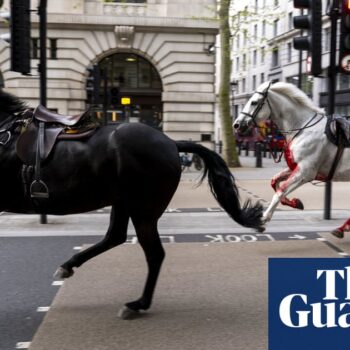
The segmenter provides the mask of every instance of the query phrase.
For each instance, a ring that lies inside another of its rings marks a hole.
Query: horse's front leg
[[[350,231],[350,218],[348,219],[347,219],[343,225],[336,229],[331,232],[335,237],[339,238],[343,238],[344,236],[344,232],[346,231]]]
[[[299,187],[303,184],[309,181],[308,177],[306,177],[299,167],[296,167],[284,181],[280,182],[279,186],[276,191],[267,210],[264,212],[263,217],[266,222],[270,221],[275,210],[282,198],[286,197],[290,193],[294,190]]]
[[[291,175],[292,171],[289,168],[285,168],[287,169],[284,169],[273,177],[271,181],[271,185],[275,192],[278,190],[281,182],[286,180]],[[304,209],[303,203],[297,198],[289,199],[288,198],[283,196],[280,200],[281,204],[289,206],[293,208],[300,209]]]

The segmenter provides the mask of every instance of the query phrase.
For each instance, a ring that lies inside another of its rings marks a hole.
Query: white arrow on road
[[[292,239],[300,239],[298,240],[306,239],[306,237],[305,236],[297,235],[293,235],[295,236],[290,236],[287,238]]]

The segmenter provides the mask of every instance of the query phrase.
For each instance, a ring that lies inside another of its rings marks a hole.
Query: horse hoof
[[[294,206],[295,208],[300,210],[304,210],[304,206],[302,202],[298,199],[294,199],[293,202],[294,200]]]
[[[54,278],[61,279],[63,279],[71,277],[74,273],[73,268],[72,270],[68,270],[62,267],[59,267],[54,274]]]
[[[125,305],[119,310],[118,315],[118,317],[124,320],[128,320],[133,319],[139,316],[140,314],[140,312],[136,310],[133,310],[128,307]]]
[[[339,229],[336,229],[332,231],[331,234],[337,238],[341,239],[344,238],[344,233],[343,231]]]

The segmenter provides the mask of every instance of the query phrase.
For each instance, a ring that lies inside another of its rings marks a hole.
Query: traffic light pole
[[[40,44],[40,59],[39,63],[40,83],[40,104],[46,107],[47,101],[47,49],[46,45],[47,41],[47,0],[40,0],[40,4],[38,8],[39,20]],[[40,214],[40,224],[47,224],[47,214]]]
[[[330,38],[331,42],[330,49],[330,61],[328,71],[328,102],[327,115],[332,115],[334,112],[335,101],[336,79],[337,72],[336,55],[337,31],[337,21],[339,17],[339,0],[334,0],[331,6],[329,15],[331,24],[331,34]],[[324,207],[324,220],[331,220],[331,205],[332,189],[332,185],[331,181],[327,181],[325,186]]]

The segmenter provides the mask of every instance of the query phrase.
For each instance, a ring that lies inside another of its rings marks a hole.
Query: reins
[[[14,131],[18,126],[22,125],[22,126],[27,124],[29,119],[30,119],[32,113],[30,109],[26,109],[26,110],[16,113],[14,113],[8,116],[0,125],[0,135],[4,134],[5,133],[6,134],[6,138],[4,141],[0,139],[0,145],[5,146],[10,140]]]
[[[298,136],[306,129],[310,128],[316,125],[324,118],[324,114],[316,112],[308,122],[300,128],[298,128],[287,130],[281,130],[279,127],[278,129],[281,133],[286,135],[291,133],[296,132],[296,133],[288,143],[285,135],[283,135],[285,144],[281,153],[277,158],[272,150],[270,146],[269,149],[271,155],[275,163],[281,162],[282,157],[286,149],[293,140]],[[270,109],[270,113],[267,119],[271,121],[272,112],[272,108],[268,98],[268,93],[271,85],[271,81],[267,88],[263,92],[255,91],[257,93],[263,96],[263,97],[258,103],[257,107],[252,114],[245,112],[239,112],[242,114],[251,117],[255,127],[259,129],[264,129],[258,125],[255,120],[258,114],[266,102]],[[319,115],[321,116],[318,120],[313,123],[314,119]]]
[[[297,136],[298,136],[306,129],[316,125],[317,124],[323,119],[324,115],[323,116],[322,114],[320,119],[318,119],[315,123],[308,125],[320,114],[316,112],[314,115],[303,127],[295,129],[292,129],[288,131],[283,131],[279,129],[279,131],[283,134],[288,134],[297,131],[297,132],[288,143],[285,135],[283,135],[285,144],[284,145],[283,149],[279,156],[280,157],[276,157],[270,148],[270,152],[275,163],[277,163],[281,162],[282,157],[286,149]]]

